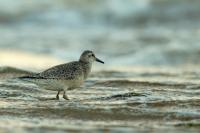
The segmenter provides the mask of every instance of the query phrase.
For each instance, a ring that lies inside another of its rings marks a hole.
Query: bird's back
[[[68,63],[55,66],[44,71],[39,74],[39,77],[51,79],[58,79],[71,80],[79,78],[84,76],[84,74],[82,66],[78,61],[76,61]]]
[[[80,77],[84,77],[84,71],[82,66],[80,62],[76,61],[72,62],[71,62],[63,64],[58,65],[50,68],[40,73],[33,74],[21,77],[18,78],[21,79],[54,79],[59,80],[57,79],[67,80],[71,80],[76,79]]]

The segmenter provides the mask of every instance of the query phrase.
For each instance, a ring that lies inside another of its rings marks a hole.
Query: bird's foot
[[[60,91],[59,90],[56,96],[56,100],[59,100],[59,95]]]
[[[57,97],[54,99],[59,100],[59,96],[55,96]]]
[[[65,92],[64,90],[63,97],[65,100],[69,100],[69,99],[65,93]]]

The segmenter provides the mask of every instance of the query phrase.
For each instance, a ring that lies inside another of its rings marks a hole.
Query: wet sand
[[[1,68],[0,75],[1,82],[0,83],[0,127],[2,132],[7,132],[15,130],[15,132],[46,132],[50,131],[61,132],[67,131],[72,132],[129,132],[127,133],[136,132],[186,132],[199,132],[200,128],[200,100],[199,96],[200,92],[200,84],[193,80],[191,73],[185,72],[182,74],[174,72],[163,72],[155,71],[150,73],[146,71],[136,73],[136,71],[129,72],[129,76],[127,72],[107,71],[101,71],[93,72],[90,78],[86,81],[85,86],[74,90],[68,91],[69,101],[63,99],[59,100],[48,100],[46,99],[55,97],[56,92],[44,90],[32,83],[28,83],[14,78],[15,77],[30,73],[29,72],[13,68]],[[165,79],[173,77],[170,82],[163,82],[162,79],[165,78]],[[176,81],[187,77],[192,82],[186,82],[183,80]],[[124,75],[125,76],[120,77],[116,75]]]

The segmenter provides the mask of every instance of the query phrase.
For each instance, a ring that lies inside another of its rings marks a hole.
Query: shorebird
[[[44,89],[55,91],[57,91],[56,99],[59,100],[59,95],[62,90],[63,92],[63,98],[67,100],[69,100],[66,94],[66,91],[69,90],[77,88],[81,86],[87,78],[90,72],[91,72],[92,64],[92,63],[96,61],[104,64],[104,62],[97,58],[93,52],[88,50],[85,50],[81,55],[78,61],[75,61],[59,65],[52,67],[40,73],[19,77],[19,79],[27,80],[33,82],[39,86],[41,86],[42,85]]]

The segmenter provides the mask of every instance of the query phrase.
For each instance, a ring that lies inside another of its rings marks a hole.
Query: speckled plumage
[[[39,76],[45,78],[51,78],[55,79],[54,78],[70,80],[75,79],[78,77],[82,77],[83,76],[85,80],[87,78],[89,73],[91,70],[91,65],[90,63],[86,63],[78,61],[73,61],[75,62],[72,62],[64,64],[59,65],[46,70],[45,71],[40,73]]]
[[[99,62],[104,63],[104,62],[95,57],[94,53],[91,51],[88,50],[84,51],[80,57],[79,61],[75,61],[64,64],[58,65],[48,69],[40,73],[34,75],[30,75],[22,77],[19,78],[22,79],[30,81],[35,83],[39,85],[39,86],[43,86],[42,88],[49,90],[58,91],[56,98],[57,99],[59,99],[59,95],[60,91],[64,91],[63,97],[64,99],[68,99],[66,95],[65,96],[65,91],[72,88],[76,88],[81,86],[87,78],[90,72],[91,72],[92,64],[94,61],[98,61]]]

